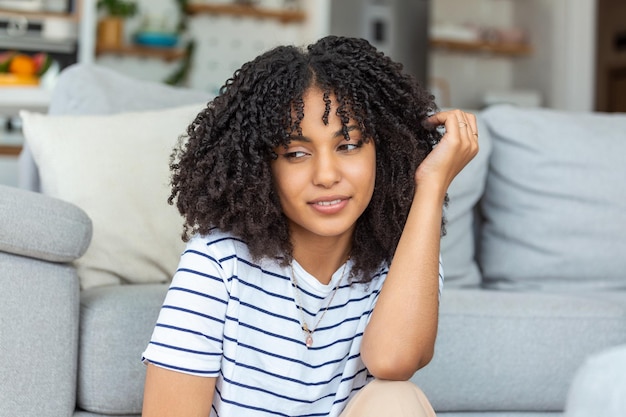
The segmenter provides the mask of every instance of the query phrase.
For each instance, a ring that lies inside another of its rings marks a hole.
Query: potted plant
[[[98,46],[101,48],[118,48],[123,45],[124,33],[124,19],[134,16],[138,10],[137,5],[134,1],[128,0],[98,0],[97,5],[98,10],[104,11],[104,15],[100,20],[98,24]]]

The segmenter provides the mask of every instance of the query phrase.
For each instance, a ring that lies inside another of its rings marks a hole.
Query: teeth
[[[336,204],[338,204],[342,201],[339,199],[331,201],[321,201],[316,203],[317,205],[326,206],[330,206]]]

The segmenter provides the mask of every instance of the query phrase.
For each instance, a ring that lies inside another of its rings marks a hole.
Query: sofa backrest
[[[96,65],[80,64],[74,64],[61,72],[53,90],[48,113],[52,115],[101,115],[137,111],[152,110],[210,101],[214,97],[206,92],[184,88],[173,87],[157,82],[135,79],[108,68]],[[27,143],[25,145],[18,162],[18,185],[22,188],[40,192],[40,182],[37,168]]]
[[[626,114],[563,111],[543,108],[524,108],[506,105],[488,108],[482,114],[493,140],[493,149],[485,191],[481,206],[485,219],[480,236],[480,263],[483,275],[483,285],[493,289],[589,292],[593,290],[626,288],[626,168],[624,161],[626,150]]]

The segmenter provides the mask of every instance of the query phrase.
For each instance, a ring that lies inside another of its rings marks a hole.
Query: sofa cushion
[[[491,133],[494,145],[482,208],[485,219],[482,230],[480,260],[485,285],[492,288],[559,290],[581,290],[626,287],[626,163],[626,114],[579,113],[544,109],[526,109],[509,106],[498,106],[485,110],[482,115]]]
[[[412,379],[422,388],[438,411],[472,411],[485,413],[489,411],[530,411],[543,412],[563,410],[569,385],[577,369],[587,356],[615,345],[626,343],[626,292],[598,292],[593,295],[495,291],[476,289],[449,289],[442,294],[439,328],[435,349],[435,356],[430,364],[418,372]]]
[[[170,86],[156,82],[134,78],[102,66],[87,64],[75,64],[64,69],[58,79],[52,93],[49,113],[55,115],[100,115],[127,112],[134,112],[184,106],[197,103],[207,103],[214,95],[198,90]]]
[[[172,276],[184,246],[180,237],[183,222],[175,207],[166,204],[169,193],[169,160],[173,147],[204,104],[198,104],[178,108],[98,116],[51,116],[25,112],[21,113],[25,138],[39,167],[43,193],[73,203],[84,210],[93,222],[93,236],[91,244],[84,255],[76,261],[83,290],[98,285],[126,283],[165,282]]]
[[[446,234],[441,240],[441,254],[445,278],[445,288],[462,287],[474,287],[480,285],[481,277],[475,257],[475,216],[476,212],[475,208],[484,191],[487,174],[489,157],[492,149],[492,141],[488,130],[481,118],[477,115],[479,138],[479,152],[474,158],[454,179],[448,190],[449,204],[445,209],[446,221]]]
[[[141,361],[141,356],[149,341],[168,287],[162,284],[147,284],[98,287],[83,291],[81,295],[81,316],[78,382],[78,405],[81,409],[95,413],[122,415],[141,413],[145,367]]]

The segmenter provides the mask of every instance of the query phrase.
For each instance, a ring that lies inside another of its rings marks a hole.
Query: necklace
[[[293,268],[293,264],[290,264],[291,277],[295,296],[301,316],[301,327],[306,336],[305,343],[308,350],[313,344],[313,333],[317,330],[319,325],[329,308],[339,287],[340,284],[343,280],[348,262],[346,262],[343,267],[341,275],[333,291],[329,301],[313,329],[310,329],[305,319],[302,302],[299,294],[298,285]]]

